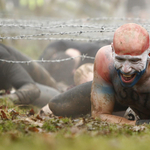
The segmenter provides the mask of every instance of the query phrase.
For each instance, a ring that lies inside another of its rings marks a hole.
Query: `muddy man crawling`
[[[141,26],[137,24],[133,23],[129,23],[121,26],[115,31],[112,44],[102,47],[97,53],[95,58],[94,67],[94,77],[92,82],[88,82],[75,87],[53,98],[49,103],[49,107],[52,112],[56,115],[67,116],[76,116],[81,114],[85,114],[91,112],[92,117],[99,118],[103,121],[120,124],[131,124],[129,125],[141,124],[144,122],[149,123],[150,115],[150,88],[148,88],[150,84],[150,73],[149,52],[150,54],[149,45],[149,35],[147,31]],[[125,107],[131,107],[138,116],[139,116],[140,120],[134,121],[129,120],[123,117],[113,115],[113,112],[123,110],[125,110]]]

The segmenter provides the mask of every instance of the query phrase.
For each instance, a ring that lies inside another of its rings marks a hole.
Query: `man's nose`
[[[132,70],[130,63],[128,61],[124,62],[124,64],[122,66],[122,72],[125,73],[130,73]]]

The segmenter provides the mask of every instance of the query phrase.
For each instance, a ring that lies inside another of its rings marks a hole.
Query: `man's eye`
[[[141,60],[137,59],[133,59],[135,60],[131,60],[129,61],[135,63]]]
[[[124,61],[124,59],[120,58],[116,58],[117,61]]]

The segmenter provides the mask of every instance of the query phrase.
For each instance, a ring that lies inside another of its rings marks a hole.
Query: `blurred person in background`
[[[93,57],[95,57],[96,54],[100,47],[111,43],[111,41],[102,41],[99,43],[90,43],[82,42],[70,41],[66,41],[60,40],[62,41],[58,41],[50,43],[46,48],[41,55],[39,59],[50,60],[58,60],[65,59],[73,57],[77,57],[69,61],[65,61],[52,63],[42,63],[41,65],[49,72],[51,76],[55,79],[59,86],[57,87],[61,87],[62,83],[66,88],[72,85],[74,85],[74,74],[76,69],[82,65],[86,63],[93,63],[94,61],[94,59],[86,59],[85,57],[84,61],[80,56],[84,54],[85,55]]]
[[[7,98],[15,104],[22,105],[35,105],[41,107],[47,104],[52,97],[60,93],[57,89],[57,86],[55,81],[50,75],[42,66],[35,62],[33,62],[29,64],[15,63],[11,63],[3,61],[0,61],[0,66],[1,70],[0,75],[0,90],[5,90],[5,95],[1,95],[0,98],[2,100],[5,98]],[[5,45],[1,44],[0,45],[0,59],[8,61],[30,61],[31,59],[25,55],[15,49]],[[11,88],[15,88],[15,92],[11,94]]]

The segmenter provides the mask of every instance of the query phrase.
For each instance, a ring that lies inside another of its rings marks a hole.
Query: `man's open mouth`
[[[126,75],[121,73],[121,78],[124,83],[130,83],[135,79],[136,75],[137,74]]]

